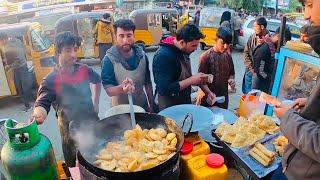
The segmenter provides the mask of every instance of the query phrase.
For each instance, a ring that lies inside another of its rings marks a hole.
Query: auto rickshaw
[[[200,13],[200,20],[199,24],[201,32],[205,35],[205,39],[201,39],[200,44],[201,49],[203,50],[208,46],[214,46],[215,42],[215,38],[217,30],[220,26],[220,22],[221,18],[223,12],[228,11],[232,14],[232,18],[234,14],[234,10],[225,8],[211,7],[205,7],[207,8],[203,8]]]
[[[181,17],[176,9],[158,8],[156,9],[140,9],[130,12],[129,18],[134,22],[136,26],[135,34],[135,43],[140,45],[144,47],[147,46],[158,45],[163,35],[174,35],[184,24],[189,23],[185,19]]]
[[[48,73],[52,71],[54,64],[55,66],[54,49],[52,44],[47,44],[45,40],[41,36],[41,25],[36,22],[23,22],[25,23],[9,24],[0,25],[0,33],[4,33],[7,34],[8,38],[15,38],[20,39],[24,46],[26,50],[26,54],[27,62],[30,74],[30,82],[34,83],[39,85],[43,79]],[[17,95],[16,87],[15,86],[13,76],[13,70],[7,70],[6,72],[1,58],[0,67],[0,81],[1,85],[0,92],[0,97],[8,96]]]
[[[48,14],[44,15],[27,18],[21,20],[20,22],[37,22],[41,24],[43,33],[48,39],[45,40],[51,40],[49,41],[54,42],[55,32],[55,23],[57,20],[70,14],[71,12],[67,11],[69,12],[64,12]]]
[[[78,52],[77,50],[77,55],[78,59],[85,59],[98,58],[99,56],[99,49],[97,45],[95,43],[94,37],[93,30],[96,24],[102,17],[106,12],[83,12],[75,14],[71,14],[62,18],[61,18],[56,22],[55,27],[55,34],[66,31],[70,31],[75,34],[75,35],[80,37],[81,41],[81,47],[80,45]]]

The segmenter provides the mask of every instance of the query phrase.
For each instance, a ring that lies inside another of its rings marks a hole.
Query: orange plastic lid
[[[192,143],[188,141],[184,141],[181,151],[181,154],[183,155],[190,154],[188,153],[192,152],[193,148],[193,143]]]
[[[243,95],[241,96],[241,100],[243,100],[244,101],[247,97],[248,96],[248,100],[251,101],[255,100],[255,99],[259,97],[252,95]]]
[[[214,168],[219,168],[224,165],[224,160],[223,156],[220,155],[215,153],[214,153],[207,155],[206,159],[206,163],[209,167]]]

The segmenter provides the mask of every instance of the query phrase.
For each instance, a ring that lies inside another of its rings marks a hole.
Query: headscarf
[[[224,11],[221,17],[220,25],[223,23],[221,22],[228,21],[230,24],[231,16],[231,12],[227,11]]]

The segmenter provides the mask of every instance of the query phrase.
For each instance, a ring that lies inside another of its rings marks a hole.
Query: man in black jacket
[[[205,80],[206,75],[202,73],[195,74],[197,75],[192,75],[189,55],[196,50],[199,44],[200,39],[204,37],[198,28],[194,25],[188,24],[181,29],[177,34],[176,38],[174,37],[169,37],[163,40],[160,45],[160,49],[156,53],[153,60],[153,69],[154,79],[156,86],[156,91],[158,99],[159,111],[169,107],[180,104],[191,104],[191,86],[200,84]]]
[[[252,57],[253,61],[253,68],[254,72],[252,82],[252,89],[257,89],[262,91],[268,93],[271,82],[271,77],[274,70],[274,61],[275,51],[277,47],[279,39],[280,30],[280,26],[274,34],[270,36],[268,35],[263,38],[263,42],[257,46],[254,52]],[[285,29],[284,44],[288,41],[290,41],[292,36],[289,28],[287,26]]]
[[[264,39],[269,33],[267,29],[267,22],[265,18],[264,17],[260,17],[255,20],[255,21],[253,25],[253,30],[254,28],[255,33],[250,36],[244,50],[244,56],[245,72],[243,80],[242,88],[242,92],[245,94],[249,92],[252,88],[252,84],[253,78],[252,78],[255,72],[254,63],[254,55],[259,47],[263,44],[265,40]],[[268,55],[268,47],[269,46],[265,45],[261,48],[263,53],[264,54],[259,53],[262,51],[260,51],[255,59],[260,59],[258,58],[264,57],[264,59],[270,58],[270,52]],[[269,56],[269,57],[265,58],[265,56]]]

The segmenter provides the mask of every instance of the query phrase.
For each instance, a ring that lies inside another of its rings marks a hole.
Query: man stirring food
[[[66,164],[70,167],[75,166],[76,160],[76,144],[70,134],[69,129],[71,122],[78,125],[84,124],[86,125],[90,122],[98,120],[98,114],[99,100],[101,88],[101,80],[99,75],[92,69],[86,65],[78,63],[76,63],[77,58],[76,54],[77,48],[76,44],[77,38],[75,35],[70,32],[64,32],[57,35],[55,39],[56,54],[58,61],[56,66],[53,71],[44,78],[39,88],[32,118],[35,118],[38,124],[42,124],[48,115],[51,104],[56,111],[62,142],[62,148]],[[90,89],[90,85],[92,85],[92,92]]]
[[[108,50],[103,60],[101,76],[103,85],[107,93],[112,99],[112,106],[123,104],[128,104],[128,93],[132,93],[133,103],[134,104],[144,108],[147,111],[153,112],[153,106],[154,102],[152,85],[150,75],[148,58],[142,48],[134,44],[134,38],[135,24],[130,20],[121,19],[115,22],[114,25],[116,37],[116,44]]]

